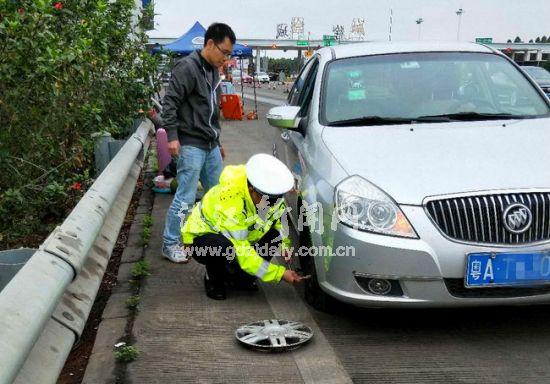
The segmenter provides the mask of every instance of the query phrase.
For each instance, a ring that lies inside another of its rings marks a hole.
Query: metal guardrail
[[[29,260],[0,293],[0,383],[37,384],[55,383],[74,344],[81,334],[93,304],[129,205],[150,142],[153,124],[146,119],[138,128],[94,183],[63,223],[54,230]]]

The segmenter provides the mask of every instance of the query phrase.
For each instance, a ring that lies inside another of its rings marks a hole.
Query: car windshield
[[[550,81],[550,72],[543,68],[537,67],[524,67],[524,68],[530,76],[532,76],[535,80],[544,81]]]
[[[524,118],[548,115],[550,111],[547,103],[520,71],[504,58],[495,54],[455,52],[428,52],[421,53],[391,54],[359,57],[336,60],[328,64],[324,81],[321,116],[326,125],[345,125],[348,121],[356,125],[364,121],[365,125],[387,121],[396,124],[416,120],[431,121],[482,120],[490,118]]]

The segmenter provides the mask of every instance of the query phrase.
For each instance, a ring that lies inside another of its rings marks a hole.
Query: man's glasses
[[[230,52],[228,53],[227,51],[223,50],[216,44],[214,44],[219,51],[228,59],[230,59],[232,55],[232,53]]]

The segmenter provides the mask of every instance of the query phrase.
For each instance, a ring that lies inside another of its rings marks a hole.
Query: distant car
[[[254,80],[261,83],[269,83],[270,79],[267,73],[263,72],[259,72],[254,75]]]
[[[278,81],[279,75],[279,73],[273,72],[269,72],[268,74],[270,81]]]
[[[545,68],[533,66],[523,66],[522,69],[526,71],[541,88],[545,93],[550,98],[550,73]]]
[[[235,83],[241,83],[241,71],[239,70],[233,70],[232,73],[232,78]],[[251,84],[253,79],[252,76],[248,75],[247,73],[243,71],[242,74],[242,82]]]

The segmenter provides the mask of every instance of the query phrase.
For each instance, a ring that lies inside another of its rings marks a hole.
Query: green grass
[[[140,303],[141,299],[139,295],[135,295],[133,296],[132,296],[126,300],[126,307],[130,309],[136,309]]]
[[[135,263],[134,264],[131,271],[131,275],[136,279],[140,279],[143,277],[148,276],[151,274],[149,273],[150,263],[148,262],[143,260]]]
[[[151,228],[152,227],[154,222],[153,219],[152,215],[148,214],[149,215],[145,215],[142,221],[143,226],[149,228]]]
[[[141,236],[140,243],[142,246],[148,246],[150,241],[151,236],[151,232],[152,233],[150,228],[144,227],[142,230]]]
[[[124,346],[119,348],[119,349],[115,351],[115,359],[119,362],[130,362],[136,360],[139,355],[139,353],[136,347],[132,346]]]
[[[152,232],[152,227],[154,222],[152,216],[150,215],[145,215],[142,221],[143,226],[141,234],[141,245],[144,246],[148,246],[149,244]]]
[[[152,171],[156,173],[158,173],[159,169],[159,165],[157,156],[156,152],[157,151],[153,149],[149,149],[148,154],[151,158],[151,163],[150,161]]]

